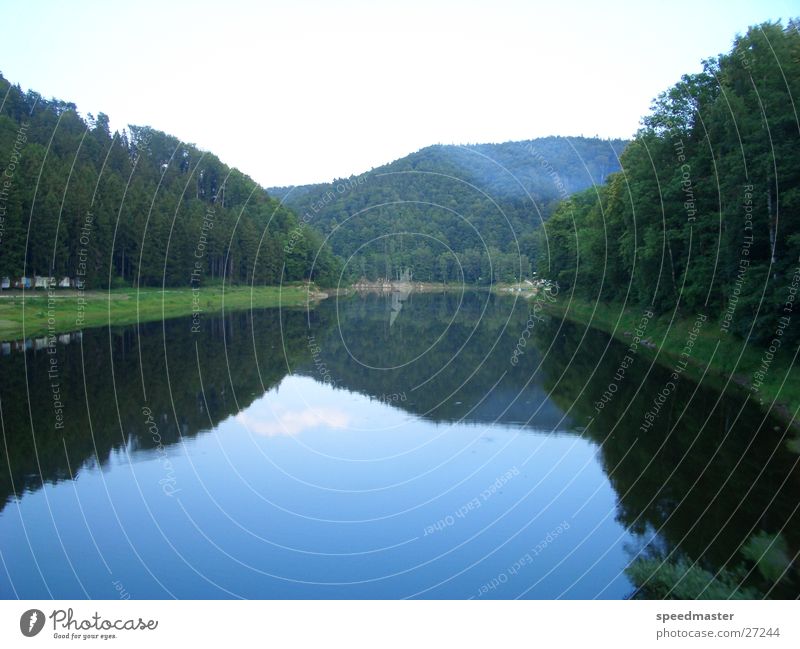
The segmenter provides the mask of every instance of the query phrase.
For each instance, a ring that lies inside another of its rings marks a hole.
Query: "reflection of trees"
[[[696,385],[683,378],[646,435],[637,429],[670,371],[653,367],[639,355],[600,414],[594,408],[626,354],[626,345],[613,342],[600,360],[608,335],[590,330],[579,347],[582,327],[539,319],[515,367],[509,361],[528,320],[528,305],[478,292],[461,297],[457,294],[411,294],[392,327],[390,296],[347,297],[338,307],[331,299],[310,313],[270,310],[206,318],[201,333],[193,336],[187,319],[142,325],[139,339],[134,328],[86,331],[82,342],[58,347],[59,378],[65,410],[64,430],[55,430],[46,349],[0,358],[0,393],[7,457],[0,458],[0,499],[41,486],[42,479],[57,482],[91,462],[105,463],[116,448],[147,449],[156,446],[141,411],[145,404],[153,411],[164,445],[208,429],[242,409],[292,371],[319,379],[316,362],[324,363],[336,388],[360,392],[436,422],[456,421],[516,424],[547,431],[568,429],[596,417],[582,434],[601,445],[600,458],[618,497],[617,519],[636,534],[659,529],[659,549],[676,550],[714,570],[722,566],[756,531],[783,532],[791,555],[800,547],[800,531],[792,511],[800,498],[796,457],[786,452],[773,420],[761,425],[762,413],[748,405],[736,420],[743,396],[731,394],[716,405],[717,393],[701,386],[689,403]],[[142,397],[140,359],[148,400]],[[203,393],[197,371],[198,353],[203,376]],[[308,333],[314,335],[314,357],[308,343]],[[396,370],[369,369],[364,364]]]
[[[113,331],[110,336],[107,329],[85,330],[82,349],[79,342],[57,347],[58,383],[64,408],[64,428],[56,430],[49,372],[51,356],[44,349],[0,358],[0,397],[5,445],[0,463],[0,503],[5,503],[12,494],[40,487],[43,481],[58,481],[78,472],[84,463],[105,463],[114,450],[125,446],[132,450],[154,448],[158,443],[146,426],[142,408],[149,407],[157,424],[162,445],[177,443],[180,435],[193,436],[243,408],[285,376],[287,363],[282,352],[280,317],[283,321],[284,346],[292,362],[307,351],[304,334],[305,312],[268,310],[255,313],[252,324],[248,313],[206,318],[200,334],[190,334],[191,320],[181,318],[160,323],[142,324],[137,338],[135,326]],[[258,366],[255,359],[253,335],[258,353]],[[204,391],[198,373],[198,355]],[[143,397],[142,376],[148,398]]]
[[[670,399],[663,406],[653,427],[645,433],[638,430],[656,395],[669,379],[670,370],[655,365],[645,379],[650,362],[638,355],[612,398],[598,414],[594,406],[613,379],[628,347],[613,341],[601,362],[598,352],[606,347],[608,335],[590,330],[581,344],[584,328],[565,323],[543,369],[544,385],[554,390],[553,399],[582,423],[596,417],[584,434],[602,445],[602,463],[619,497],[617,518],[636,533],[659,529],[667,551],[677,547],[691,558],[719,569],[758,529],[774,533],[782,529],[795,553],[800,543],[800,530],[793,510],[800,497],[800,473],[795,466],[796,456],[785,451],[780,428],[769,418],[762,425],[763,413],[748,403],[736,419],[746,396],[737,392],[717,401],[719,393],[682,378]],[[560,323],[552,322],[538,331],[538,343],[549,345]],[[564,378],[555,383],[566,366]]]
[[[393,303],[390,295],[365,294],[340,302],[337,319],[334,302],[324,303],[316,310],[321,320],[335,322],[333,327],[324,326],[316,337],[321,356],[336,385],[376,398],[393,401],[388,395],[404,393],[407,398],[396,406],[438,422],[465,420],[470,422],[524,424],[547,430],[563,425],[561,411],[550,402],[533,374],[541,357],[529,344],[516,368],[510,361],[512,351],[525,327],[527,314],[524,304],[514,310],[512,301],[484,293],[457,293],[423,294],[411,293],[404,304],[402,316],[393,320]],[[293,370],[314,377],[316,373],[314,366],[302,365]]]
[[[143,450],[157,446],[141,412],[145,404],[153,412],[162,444],[167,445],[209,429],[228,416],[238,412],[292,371],[319,378],[308,344],[306,312],[267,310],[253,314],[237,313],[224,318],[205,316],[201,334],[190,334],[190,320],[177,319],[142,325],[138,336],[135,328],[86,330],[82,342],[57,347],[58,377],[64,409],[64,430],[55,430],[46,349],[1,358],[0,399],[8,457],[0,462],[0,497],[5,503],[12,494],[39,487],[45,481],[65,480],[87,463],[106,463],[115,449]],[[409,295],[405,315],[390,326],[391,305],[385,295],[351,299],[341,305],[338,326],[335,301],[328,301],[310,313],[312,331],[335,385],[394,403],[413,413],[436,421],[527,422],[547,430],[559,424],[562,415],[534,381],[519,393],[539,359],[533,349],[515,369],[509,362],[510,352],[524,326],[525,313],[514,313],[504,334],[508,309],[490,307],[482,314],[485,299],[496,300],[488,294],[468,294],[458,310],[460,295],[448,293],[440,295]],[[353,356],[376,366],[394,366],[420,355],[417,361],[393,371],[369,370],[354,360]],[[457,313],[452,324],[438,344],[425,351]],[[390,396],[403,392],[407,398],[402,403]],[[198,354],[202,376],[202,390],[197,367]],[[438,369],[438,377],[422,385]],[[148,398],[142,396],[142,375]],[[343,334],[352,356],[343,345]]]

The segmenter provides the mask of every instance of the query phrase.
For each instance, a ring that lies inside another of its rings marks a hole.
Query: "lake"
[[[63,337],[51,355],[46,348],[6,349],[0,361],[3,448],[0,466],[0,595],[4,598],[626,598],[636,590],[624,568],[639,557],[680,556],[714,571],[736,563],[740,548],[755,531],[781,532],[794,552],[800,545],[795,516],[800,497],[796,457],[784,449],[783,428],[738,392],[681,378],[643,432],[642,425],[673,372],[636,353],[628,364],[628,345],[605,334],[532,311],[532,303],[482,292],[352,296],[327,299],[311,311],[270,309],[202,317],[198,332],[190,317]]]

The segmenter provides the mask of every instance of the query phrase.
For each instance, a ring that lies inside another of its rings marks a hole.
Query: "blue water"
[[[79,387],[67,394],[69,431],[54,430],[44,404],[28,422],[25,409],[12,401],[20,386],[9,380],[3,386],[6,503],[0,514],[0,596],[7,598],[438,598],[623,598],[634,590],[624,568],[648,543],[666,544],[683,533],[680,522],[674,531],[647,508],[620,507],[625,473],[635,485],[641,466],[622,466],[604,447],[608,426],[590,435],[577,396],[556,391],[532,342],[523,364],[512,368],[506,360],[519,335],[519,322],[506,323],[515,308],[487,296],[473,298],[475,319],[457,325],[437,344],[447,314],[439,296],[417,296],[387,328],[384,298],[373,296],[339,304],[339,321],[332,306],[324,306],[310,321],[306,313],[270,313],[227,321],[208,317],[201,342],[190,339],[183,320],[141,329],[85,331],[83,339],[60,349],[61,370]],[[9,373],[28,382],[28,394],[44,389],[41,371],[47,357],[30,352],[0,359]],[[444,345],[400,369],[391,369],[431,346]],[[93,376],[98,385],[82,388],[81,373]],[[481,317],[487,298],[494,318]],[[487,340],[502,342],[493,352]],[[367,339],[359,327],[376,333]]]

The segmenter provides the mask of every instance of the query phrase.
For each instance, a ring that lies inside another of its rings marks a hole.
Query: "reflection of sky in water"
[[[627,353],[625,344],[613,345],[599,366],[596,353],[608,344],[607,336],[554,322],[544,323],[515,366],[508,362],[526,318],[525,304],[502,336],[509,301],[493,303],[482,317],[484,294],[465,297],[462,315],[452,320],[458,302],[451,295],[411,295],[391,328],[386,299],[356,298],[317,308],[310,332],[305,313],[269,311],[211,319],[201,339],[188,338],[185,320],[144,327],[139,343],[130,328],[113,335],[113,369],[107,331],[86,332],[81,344],[59,347],[64,376],[79,376],[85,358],[97,358],[86,387],[70,382],[68,427],[54,433],[50,411],[33,406],[37,455],[32,455],[26,387],[35,405],[50,397],[46,354],[0,357],[0,394],[13,481],[0,472],[0,489],[22,491],[0,508],[0,597],[116,597],[115,579],[134,597],[624,597],[632,592],[623,568],[658,533],[655,546],[721,565],[764,520],[769,531],[790,520],[797,499],[792,480],[776,498],[773,475],[790,476],[797,457],[773,453],[781,437],[759,412],[749,407],[730,431],[742,405],[733,397],[708,414],[716,393],[681,382],[672,408],[664,410],[658,434],[638,435],[638,424],[670,370],[640,364],[633,366],[613,401],[598,415],[593,405]],[[148,388],[147,406],[159,428],[154,438],[140,402],[140,362]],[[696,524],[710,517],[730,526]],[[481,592],[494,578],[504,582]]]
[[[538,547],[538,555],[506,583],[481,597],[592,597],[605,588],[602,597],[623,597],[631,588],[621,572],[627,560],[623,545],[634,541],[615,520],[615,496],[596,458],[597,447],[577,436],[546,434],[503,425],[434,423],[373,399],[300,376],[290,376],[238,414],[225,420],[214,430],[168,448],[166,454],[117,450],[105,468],[83,468],[75,480],[48,486],[8,505],[0,516],[4,562],[20,595],[29,596],[116,596],[111,582],[118,578],[133,597],[476,597],[482,587]],[[3,596],[15,595],[5,574],[0,587]],[[176,494],[166,497],[162,485],[169,476]],[[554,533],[567,520],[570,528]]]

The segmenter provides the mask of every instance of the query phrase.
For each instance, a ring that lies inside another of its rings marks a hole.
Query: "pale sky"
[[[682,73],[698,71],[702,59],[728,50],[735,35],[755,23],[800,15],[796,1],[626,2],[418,0],[325,2],[300,0],[277,2],[136,1],[130,2],[0,0],[0,70],[7,79],[45,95],[75,102],[82,113],[107,112],[113,129],[123,129],[128,123],[153,126],[210,151],[266,186],[325,181],[368,170],[430,144],[492,142],[556,135],[631,137],[654,96],[677,81]]]

